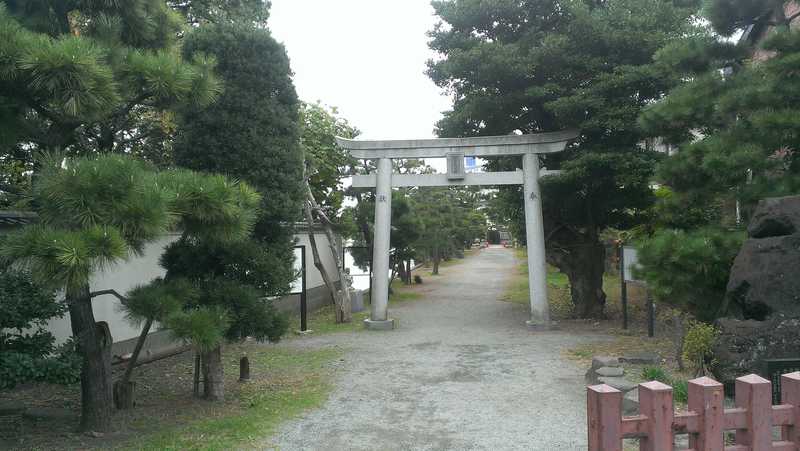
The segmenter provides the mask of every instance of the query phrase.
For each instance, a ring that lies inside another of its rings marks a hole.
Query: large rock
[[[774,313],[781,313],[789,317],[800,316],[800,196],[765,199],[759,202],[748,228],[749,239],[744,243],[735,260],[729,278],[726,295],[727,311],[730,316],[746,319],[764,320]]]
[[[718,320],[717,324],[720,329],[721,333],[714,347],[714,353],[717,363],[714,368],[714,372],[717,379],[723,382],[731,382],[737,377],[752,373],[766,375],[765,360],[777,358],[795,358],[800,357],[800,317],[790,318],[776,313],[768,321],[742,320],[727,318]]]
[[[764,199],[759,202],[754,212],[748,227],[748,235],[753,238],[761,238],[791,235],[800,233],[800,196],[789,196],[785,197]]]

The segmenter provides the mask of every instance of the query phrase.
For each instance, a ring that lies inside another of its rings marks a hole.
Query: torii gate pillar
[[[526,229],[531,316],[527,324],[529,328],[539,330],[551,327],[547,294],[544,232],[539,178],[543,175],[539,165],[538,154],[557,152],[564,149],[568,141],[577,137],[578,133],[573,131],[562,132],[470,138],[448,138],[424,140],[392,141],[356,141],[337,137],[338,144],[349,151],[356,158],[376,160],[377,174],[353,177],[353,187],[376,187],[376,194],[372,268],[371,317],[365,321],[366,328],[378,330],[390,330],[396,328],[396,322],[388,316],[388,280],[390,256],[391,212],[391,190],[393,186],[503,185],[514,184],[524,184]],[[461,160],[462,172],[464,155],[481,156],[522,155],[524,171],[463,174],[392,174],[392,159],[425,158],[447,157]]]

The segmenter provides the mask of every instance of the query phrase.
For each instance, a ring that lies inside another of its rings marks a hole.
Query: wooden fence
[[[640,416],[622,417],[622,403],[623,393],[605,384],[587,387],[588,451],[622,451],[622,438],[639,438],[640,451],[673,451],[674,434],[689,434],[689,450],[700,451],[741,451],[800,450],[800,371],[781,376],[781,405],[772,405],[772,389],[770,381],[753,374],[738,378],[735,383],[735,408],[724,409],[723,385],[707,376],[688,381],[688,412],[674,414],[672,387],[659,382],[640,383],[638,389]],[[725,430],[736,430],[733,444],[725,444],[724,437]],[[780,427],[780,439],[773,441],[773,427]]]

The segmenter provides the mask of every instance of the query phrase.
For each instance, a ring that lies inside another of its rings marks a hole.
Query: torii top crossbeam
[[[547,297],[545,249],[540,190],[538,181],[541,174],[537,155],[562,151],[570,140],[577,138],[578,131],[563,131],[537,134],[463,138],[448,138],[416,140],[360,141],[336,137],[337,143],[355,158],[376,160],[376,174],[353,176],[353,187],[376,187],[376,193],[372,267],[373,275],[370,318],[365,321],[366,327],[373,329],[393,329],[397,323],[388,317],[388,282],[391,222],[391,188],[403,186],[492,185],[524,184],[524,190],[531,313],[528,325],[533,328],[548,328],[550,323]],[[464,170],[464,156],[486,157],[522,154],[523,171],[466,174]],[[447,157],[447,174],[392,174],[392,159],[437,158]]]
[[[490,156],[551,153],[563,150],[567,142],[578,137],[578,132],[571,130],[534,134],[460,138],[447,138],[412,140],[397,140],[367,141],[353,140],[337,137],[337,143],[343,148],[348,150],[353,157],[363,159],[392,158],[427,158],[446,157],[448,153],[461,152],[468,156]]]

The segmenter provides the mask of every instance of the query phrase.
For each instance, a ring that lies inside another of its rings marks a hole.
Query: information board
[[[638,267],[638,256],[637,249],[631,246],[623,246],[623,259],[624,265],[623,270],[624,280],[627,282],[635,282],[642,283],[644,282],[638,279],[634,276],[634,268]]]
[[[291,290],[290,294],[302,294],[303,280],[304,275],[302,266],[303,260],[303,253],[305,250],[305,246],[298,246],[294,248],[294,255],[293,270],[296,275],[295,280],[291,284]]]

